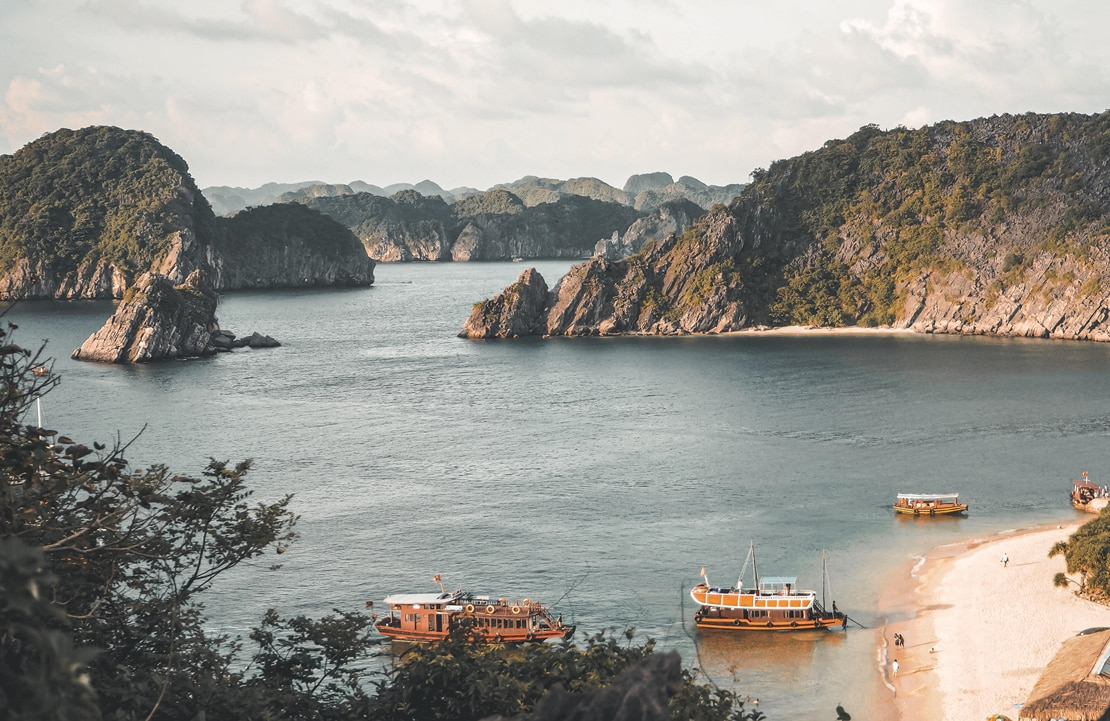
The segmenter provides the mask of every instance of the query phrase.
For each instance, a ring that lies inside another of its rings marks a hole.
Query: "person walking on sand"
[[[1005,551],[1002,555],[1001,561],[1004,568],[1007,567],[1009,560],[1008,555]]]
[[[899,663],[896,658],[892,662],[892,676],[897,678],[899,669]]]

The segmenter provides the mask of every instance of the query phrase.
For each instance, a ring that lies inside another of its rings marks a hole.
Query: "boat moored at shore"
[[[573,637],[575,626],[563,623],[561,615],[553,618],[546,607],[529,599],[511,600],[504,598],[492,599],[458,590],[447,592],[441,589],[441,593],[419,593],[397,594],[386,597],[384,601],[390,612],[374,622],[377,631],[391,640],[414,642],[429,642],[442,640],[448,637],[452,629],[462,623],[469,623],[472,627],[471,639],[477,642],[514,643]]]
[[[689,594],[699,607],[694,617],[697,628],[736,631],[796,631],[831,628],[838,626],[846,628],[847,616],[838,610],[834,600],[831,611],[826,610],[815,591],[797,589],[796,577],[760,577],[755,561],[754,541],[736,586],[725,588],[711,586],[703,568],[702,573],[703,582],[694,587]],[[749,587],[744,584],[744,574],[751,563],[755,583]]]
[[[917,516],[927,516],[954,515],[966,513],[968,509],[968,504],[959,502],[959,493],[950,494],[898,494],[897,499],[893,506],[894,511],[899,514]]]
[[[1079,510],[1099,514],[1110,502],[1110,493],[1104,488],[1090,481],[1088,472],[1084,470],[1082,480],[1073,480],[1073,487],[1070,497],[1073,507]]]

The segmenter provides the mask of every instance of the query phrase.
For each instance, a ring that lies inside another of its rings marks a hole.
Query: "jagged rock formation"
[[[599,240],[594,249],[594,254],[612,261],[619,260],[639,253],[649,241],[665,239],[669,234],[681,234],[694,222],[705,214],[704,210],[694,203],[683,199],[663,203],[650,214],[635,221],[622,236],[615,231],[611,238]]]
[[[548,296],[544,335],[709,333],[739,330],[752,325],[889,326],[931,332],[1110,340],[1110,115],[1033,115],[992,117],[964,123],[948,122],[916,130],[866,127],[850,137],[752,174],[755,182],[727,207],[718,206],[685,232],[648,245],[641,254],[615,263],[598,258],[573,268]]]
[[[531,714],[515,718],[519,721],[601,721],[667,721],[669,717],[668,701],[682,688],[681,657],[674,651],[651,655],[635,666],[624,671],[609,685],[591,693],[571,694],[560,685],[555,685],[544,694],[536,704]],[[504,717],[494,716],[483,721],[506,721]]]
[[[195,271],[183,285],[176,286],[164,276],[147,274],[130,290],[111,318],[78,349],[71,354],[74,359],[112,363],[142,363],[170,359],[212,355],[215,351],[210,341],[217,326],[214,313],[217,303],[217,294],[203,283],[201,272]]]
[[[61,298],[120,298],[137,277],[148,271],[167,276],[172,282],[181,283],[196,269],[208,272],[215,290],[293,285],[372,284],[373,266],[358,242],[345,228],[319,214],[298,210],[253,210],[233,219],[216,218],[190,176],[185,161],[148,134],[109,127],[92,127],[76,131],[64,130],[43,136],[11,155],[0,156],[0,299]],[[249,241],[251,252],[237,252]]]
[[[506,338],[533,335],[542,332],[548,287],[541,275],[532,267],[521,273],[516,282],[496,297],[476,304],[459,337],[476,339],[491,338]]]

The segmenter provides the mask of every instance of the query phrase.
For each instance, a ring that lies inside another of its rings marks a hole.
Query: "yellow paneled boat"
[[[967,512],[969,506],[959,502],[958,493],[951,494],[898,494],[897,499],[893,506],[894,511],[900,514],[918,516],[932,516],[961,514]]]
[[[740,578],[735,587],[724,588],[712,586],[702,568],[703,582],[694,587],[689,594],[698,606],[694,621],[697,627],[740,631],[794,631],[846,627],[847,615],[837,610],[834,600],[831,611],[827,611],[818,599],[815,591],[797,589],[796,577],[760,577],[756,566],[753,543]],[[751,563],[755,583],[750,587],[745,586],[743,574]]]

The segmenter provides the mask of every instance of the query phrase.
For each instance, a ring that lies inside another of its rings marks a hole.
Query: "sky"
[[[1110,107],[1110,2],[1095,0],[556,0],[0,0],[0,154],[8,154],[49,131],[103,124],[147,131],[185,158],[198,185],[259,186],[267,182],[416,183],[428,178],[445,188],[485,188],[528,175],[555,178],[595,177],[620,188],[632,174],[663,171],[717,185],[747,181],[752,170],[812,149],[872,123],[884,129],[1010,113],[1101,112]]]

